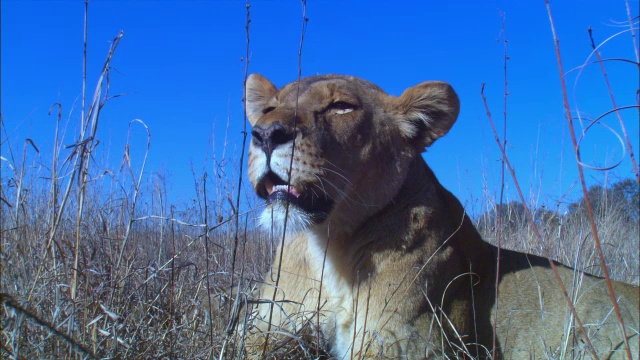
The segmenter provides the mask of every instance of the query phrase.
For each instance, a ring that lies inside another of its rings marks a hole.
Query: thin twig
[[[247,92],[246,85],[248,77],[250,58],[250,25],[251,19],[250,14],[250,1],[246,0],[245,9],[246,7],[246,20],[245,24],[246,40],[245,56],[244,61],[245,66],[244,71],[243,88],[244,92],[243,101],[243,118],[242,143],[239,164],[238,186],[236,196],[236,209],[240,209],[240,203],[244,169],[244,163],[247,134],[247,111],[246,107],[247,97]],[[239,241],[239,218],[236,216],[234,227],[234,242],[231,265],[231,285],[229,289],[229,295],[231,299],[234,286],[234,277],[237,252]],[[227,326],[227,336],[233,331],[230,320]],[[234,317],[233,310],[238,308],[234,307],[230,308],[230,319]]]
[[[296,96],[293,120],[293,124],[294,132],[297,126],[299,98],[300,92],[300,82],[302,70],[302,52],[304,40],[304,36],[308,20],[306,16],[306,0],[301,0],[302,6],[302,23],[300,40],[298,54],[298,70],[296,88]],[[287,200],[285,210],[285,215],[283,227],[282,237],[280,245],[280,252],[278,255],[278,263],[274,289],[271,299],[275,301],[280,279],[284,248],[284,244],[287,231],[287,227],[290,203]],[[294,134],[292,142],[291,155],[288,170],[288,181],[290,185],[293,162],[296,145],[296,137]],[[267,333],[265,337],[265,343],[268,343],[269,335],[274,307],[273,308],[273,302],[270,306],[267,328]],[[267,345],[263,349],[263,356],[267,355],[266,354]]]
[[[635,51],[636,61],[638,63],[640,63],[640,52],[638,47],[638,43],[636,40],[635,29],[634,27],[632,15],[630,7],[629,2],[628,0],[625,0],[625,4],[628,21],[631,33],[631,37],[633,45]]]
[[[567,94],[561,57],[559,43],[551,11],[549,0],[545,0],[546,7],[553,36],[562,91],[565,114],[569,128],[577,162],[577,166],[583,191],[584,199],[586,204],[595,245],[600,261],[600,263],[611,298],[612,304],[620,325],[627,355],[630,360],[632,359],[630,348],[629,346],[623,319],[621,315],[607,267],[605,261],[595,223],[592,206],[589,197],[582,165],[580,164],[581,158],[574,128]],[[581,326],[586,339],[588,340],[587,334]],[[594,357],[597,358],[594,349],[590,346],[593,352]]]
[[[634,156],[632,144],[631,143],[624,122],[620,113],[617,109],[618,107],[605,67],[604,63],[601,56],[600,52],[594,42],[592,28],[588,27],[588,32],[592,48],[597,58],[597,62],[599,63],[601,71],[603,75],[608,92],[611,99],[613,108],[616,114],[625,139],[627,148],[636,178],[637,185],[640,185],[640,175],[638,170],[638,166]]]
[[[171,268],[169,290],[169,329],[168,334],[170,358],[175,357],[174,340],[174,336],[173,335],[175,327],[174,318],[175,318],[174,311],[175,289],[175,271],[176,267],[175,262],[175,257],[171,261]],[[175,225],[173,222],[171,225],[171,233],[172,253],[175,254],[176,247],[175,236]],[[173,208],[170,210],[172,211],[171,216],[174,217]],[[207,280],[210,278],[207,276]],[[208,287],[208,281],[207,284]]]
[[[146,124],[140,119],[135,119],[130,121],[129,126],[128,139],[131,135],[131,128],[132,124],[137,123],[141,124],[144,128],[147,134],[147,143],[137,181],[134,185],[134,191],[130,209],[129,220],[126,227],[124,236],[116,265],[116,270],[120,267],[125,248],[129,238],[134,220],[135,211],[137,203],[137,200],[141,190],[141,184],[151,144],[151,135],[150,130]],[[131,167],[129,164],[129,168],[131,171]]]
[[[55,327],[55,325],[43,319],[34,312],[18,303],[12,296],[6,293],[0,293],[0,302],[12,308],[18,312],[24,315],[49,331],[57,337],[62,339],[66,343],[73,349],[82,353],[92,359],[97,359],[96,355],[91,350],[68,335],[62,332]]]
[[[208,214],[207,191],[206,187],[207,181],[207,173],[205,172],[202,179],[203,187],[204,209],[204,216],[205,231],[204,235],[205,253],[206,281],[206,289],[209,308],[210,313],[212,313],[211,309],[212,303],[211,291],[210,276],[210,263],[209,240],[209,232],[206,230],[209,228],[208,223]],[[213,317],[209,316],[208,318],[210,335],[211,345],[212,351],[214,347]]]
[[[502,154],[507,167],[510,172],[514,184],[524,208],[527,219],[531,225],[535,235],[539,242],[542,243],[542,237],[534,221],[531,213],[526,203],[514,171],[507,156],[500,140],[492,118],[486,98],[484,94],[484,89],[485,85],[483,82],[481,89],[481,94],[484,104],[486,112],[494,134],[494,137]],[[570,308],[579,326],[580,331],[582,332],[589,348],[591,350],[596,360],[597,356],[589,338],[588,334],[584,328],[576,310],[570,298],[553,260],[547,257],[553,271],[562,293]]]
[[[509,58],[507,52],[507,47],[508,41],[506,35],[506,15],[503,11],[499,11],[502,18],[503,57],[503,75],[504,79],[503,102],[503,147],[505,150],[501,160],[501,174],[499,202],[497,207],[496,220],[497,252],[496,267],[495,290],[495,308],[499,309],[499,287],[501,254],[502,240],[503,236],[502,231],[502,224],[503,202],[505,183],[505,163],[507,140],[507,111],[508,83],[507,62]],[[492,356],[495,360],[497,345],[497,335],[494,331],[492,342]],[[494,315],[494,323],[497,323],[497,318],[498,310]]]
[[[247,86],[246,86],[249,73],[250,53],[250,32],[251,14],[250,10],[251,6],[249,0],[246,0],[245,6],[246,12],[245,30],[246,38],[246,42],[244,62],[243,87],[243,120],[242,143],[239,164],[238,186],[236,196],[236,211],[239,212],[244,169],[244,163],[247,133]],[[235,319],[237,318],[240,305],[239,301],[235,301],[233,305],[229,309],[229,317],[225,331],[225,337],[220,354],[219,359],[223,359],[229,339],[235,329]],[[239,215],[234,218],[234,239],[231,264],[229,298],[233,298],[234,279],[237,250],[239,242]],[[240,283],[243,278],[239,278]],[[238,288],[242,285],[238,283]]]

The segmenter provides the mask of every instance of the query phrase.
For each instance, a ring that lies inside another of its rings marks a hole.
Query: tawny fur
[[[275,176],[292,186],[295,191],[331,201],[331,209],[320,217],[284,200],[269,203],[261,216],[261,224],[284,240],[282,267],[278,272],[280,248],[276,253],[273,271],[266,276],[260,297],[271,300],[275,288],[276,274],[280,273],[274,306],[260,304],[254,312],[253,326],[247,329],[246,349],[250,357],[259,357],[288,336],[282,333],[296,334],[303,326],[320,324],[321,333],[333,356],[339,359],[374,358],[489,357],[493,349],[493,338],[496,334],[496,358],[512,359],[592,356],[576,326],[547,259],[506,250],[501,251],[498,310],[495,297],[497,248],[483,241],[456,198],[440,184],[421,156],[425,148],[447,133],[457,118],[460,106],[456,93],[444,82],[425,82],[406,90],[400,97],[389,96],[372,83],[354,77],[330,75],[306,78],[278,89],[261,75],[251,75],[247,83],[247,114],[256,134],[265,134],[276,125],[280,132],[268,146],[253,138],[249,158],[249,175],[258,193],[265,195],[265,177]],[[604,280],[558,264],[558,270],[599,357],[624,358],[623,338]],[[633,356],[638,357],[639,288],[614,281],[613,286],[624,320]],[[272,330],[265,343],[267,329]]]

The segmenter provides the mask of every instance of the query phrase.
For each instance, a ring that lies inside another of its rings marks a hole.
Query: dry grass
[[[63,208],[59,195],[66,179],[53,190],[49,165],[36,167],[27,157],[5,162],[15,170],[3,173],[2,233],[3,301],[7,301],[2,308],[2,343],[4,356],[20,358],[84,358],[87,352],[98,358],[219,358],[224,345],[227,358],[236,358],[238,335],[226,332],[234,302],[243,303],[237,320],[243,322],[249,291],[268,269],[275,247],[263,235],[247,225],[250,214],[240,215],[239,246],[235,269],[232,274],[232,253],[235,243],[234,213],[221,210],[218,197],[210,195],[206,213],[201,196],[198,203],[170,207],[166,202],[167,195],[159,178],[146,188],[140,189],[137,201],[146,205],[133,212],[135,183],[125,167],[122,172],[100,178],[99,168],[89,169],[89,177],[98,179],[87,183],[79,235],[78,262],[75,266],[76,219],[78,207],[76,192],[72,192]],[[531,227],[513,203],[504,212],[503,233],[508,234],[502,246],[539,254],[549,254],[560,261],[597,274],[589,227],[584,217],[559,216],[553,212],[536,211],[535,216],[545,239],[543,245],[532,241]],[[624,208],[612,203],[596,219],[605,243],[604,250],[613,278],[638,284],[638,221],[622,221]],[[323,354],[310,324],[269,358],[315,358]],[[477,223],[487,240],[494,239],[496,229],[489,217],[481,217]],[[233,188],[206,189],[212,193],[233,193]],[[70,289],[76,273],[77,292],[74,300]],[[205,216],[213,229],[205,236]],[[232,279],[236,285],[241,282],[240,292],[230,289]],[[59,212],[59,224],[54,231],[55,210]],[[69,173],[66,165],[59,169],[60,173]],[[116,266],[120,252],[122,256],[120,267]],[[129,239],[123,247],[125,235]]]
[[[80,344],[96,357],[137,358],[209,358],[218,354],[224,338],[230,308],[231,256],[235,231],[228,222],[220,225],[205,238],[202,217],[207,216],[213,224],[220,214],[200,212],[197,207],[168,207],[158,200],[167,196],[157,187],[141,192],[137,200],[152,205],[135,213],[132,195],[136,186],[123,180],[115,191],[105,191],[107,182],[116,180],[117,176],[87,183],[82,218],[78,232],[75,225],[78,207],[76,197],[71,195],[64,208],[41,178],[49,178],[50,174],[17,170],[16,175],[3,178],[3,198],[12,200],[10,205],[4,202],[2,211],[3,265],[2,292],[14,300],[2,307],[4,356],[27,358],[75,358]],[[271,257],[271,246],[256,233],[242,231],[239,238],[246,247],[241,247],[235,279],[236,285],[242,269],[246,278],[261,278]],[[60,208],[60,223],[55,231],[52,211]],[[79,232],[79,242],[77,267],[75,259],[75,240]],[[77,291],[74,297],[70,289],[75,278]],[[70,339],[60,338],[52,329],[68,335]],[[148,218],[145,214],[161,214],[158,218]],[[123,253],[120,267],[116,266],[119,255]],[[205,256],[205,247],[209,247],[209,256]],[[96,175],[96,171],[90,171],[89,177]]]
[[[128,150],[123,153],[123,164],[117,172],[105,172],[106,165],[90,160],[99,123],[99,111],[109,100],[108,81],[109,61],[117,43],[117,38],[107,59],[95,92],[82,115],[83,124],[73,147],[65,149],[55,132],[53,149],[39,149],[27,138],[22,149],[8,149],[8,156],[2,159],[0,220],[2,281],[2,331],[1,350],[3,358],[44,358],[55,359],[88,358],[242,358],[241,337],[235,325],[247,321],[246,310],[253,300],[251,294],[270,266],[275,246],[264,235],[253,228],[252,212],[242,214],[236,180],[220,183],[205,174],[195,177],[197,199],[192,203],[169,205],[164,178],[153,175],[146,183],[141,181],[144,165],[137,171],[132,167]],[[476,219],[485,239],[491,241],[501,232],[503,247],[544,255],[597,275],[602,275],[592,240],[593,233],[586,213],[579,209],[565,216],[533,205],[533,219],[544,239],[538,240],[517,202],[502,207],[489,202],[490,212]],[[639,276],[638,241],[640,237],[638,218],[628,218],[628,209],[621,202],[605,201],[594,216],[612,278],[638,284]],[[291,359],[328,357],[310,322],[267,358]],[[503,209],[501,224],[495,221],[496,209]],[[41,153],[54,154],[50,159],[40,158]],[[136,121],[130,126],[145,125]]]
[[[490,205],[491,209],[477,218],[475,222],[484,239],[496,245],[498,229],[497,218],[498,209],[502,207],[501,233],[506,235],[502,242],[503,248],[549,257],[562,263],[598,276],[602,276],[602,270],[599,265],[593,244],[592,235],[588,218],[582,206],[583,201],[578,201],[569,206],[576,209],[563,215],[557,212],[529,205],[533,210],[533,219],[543,238],[542,242],[538,241],[531,224],[525,216],[521,202],[511,202],[500,206],[494,203]],[[605,198],[612,191],[595,185],[592,190],[603,190],[603,202],[598,208],[595,219],[600,238],[604,239],[603,248],[605,257],[612,266],[609,270],[612,279],[638,285],[640,278],[638,271],[640,267],[638,252],[640,245],[640,225],[637,213],[633,214],[630,210],[634,206],[632,202],[614,200],[615,198]],[[639,209],[636,201],[635,208]]]

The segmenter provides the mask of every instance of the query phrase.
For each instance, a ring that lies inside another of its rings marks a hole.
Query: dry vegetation
[[[114,42],[92,99],[84,108],[76,145],[64,147],[56,131],[53,149],[40,149],[27,138],[22,148],[3,149],[0,214],[2,285],[2,338],[0,342],[2,357],[23,359],[116,358],[242,358],[236,324],[246,320],[246,309],[251,306],[251,291],[269,268],[275,247],[264,234],[254,230],[253,212],[243,213],[236,208],[237,180],[219,182],[217,176],[195,178],[197,197],[193,203],[170,205],[163,177],[157,174],[142,182],[143,168],[133,169],[127,149],[119,171],[107,171],[107,164],[100,164],[92,156],[99,133],[99,111],[109,100],[107,76],[111,57],[119,38]],[[490,210],[476,217],[476,223],[488,241],[495,242],[496,234],[501,232],[503,247],[544,255],[597,275],[602,275],[594,249],[591,229],[582,199],[570,206],[567,215],[532,205],[534,223],[543,235],[542,242],[535,237],[521,201],[498,205],[496,200],[486,206]],[[639,209],[637,181],[633,179],[591,188],[591,199],[596,202],[595,219],[612,278],[638,284]],[[278,352],[278,358],[326,357],[310,325],[305,331]],[[141,121],[133,121],[131,126],[146,126]],[[53,107],[53,117],[60,107]],[[48,159],[39,154],[53,154]],[[59,124],[63,114],[57,113]],[[6,132],[2,141],[8,143]]]
[[[584,199],[569,204],[567,213],[563,214],[544,207],[537,208],[529,203],[535,225],[543,237],[542,242],[538,241],[532,225],[528,220],[521,202],[511,202],[501,205],[492,204],[490,210],[476,218],[476,226],[487,241],[496,244],[497,224],[497,212],[502,215],[500,232],[505,235],[501,247],[549,257],[562,263],[602,277],[603,275],[594,246]],[[638,187],[633,179],[619,180],[608,187],[594,185],[589,190],[589,197],[594,208],[596,225],[600,236],[603,240],[603,250],[605,257],[610,263],[609,273],[612,279],[638,285],[640,279],[638,271],[640,267],[638,252],[640,235],[640,208]]]
[[[67,156],[81,156],[82,149],[64,149],[57,143],[58,154],[48,162],[38,157],[30,141],[25,141],[23,150],[5,162],[2,180],[2,289],[4,305],[2,309],[2,356],[25,358],[177,358],[218,358],[226,343],[227,358],[235,358],[237,338],[227,330],[234,302],[239,302],[244,310],[249,287],[267,271],[274,247],[264,234],[251,228],[253,214],[241,214],[237,232],[234,212],[222,204],[233,191],[233,182],[205,188],[205,178],[198,181],[198,197],[195,203],[175,206],[167,204],[167,195],[161,176],[155,176],[144,188],[138,185],[128,166],[113,174],[103,175],[103,168],[93,164],[88,168],[86,186],[80,187],[77,179],[67,175],[54,182],[53,168],[59,175],[72,173],[73,161],[64,162]],[[576,202],[567,215],[538,208],[533,214],[545,238],[544,244],[537,244],[531,226],[524,216],[521,202],[502,205],[502,233],[506,235],[503,247],[544,255],[600,275],[582,202]],[[633,181],[627,180],[607,188],[594,186],[592,193],[601,195],[601,204],[597,206],[597,224],[606,245],[604,249],[614,279],[638,284],[638,191]],[[305,352],[311,359],[317,352],[313,335],[289,343],[278,357],[300,358]],[[478,217],[477,224],[488,241],[495,239],[497,206]],[[636,192],[621,200],[613,189],[628,184]],[[229,289],[242,279],[242,291],[237,298]],[[244,312],[240,311],[239,322],[244,320]]]

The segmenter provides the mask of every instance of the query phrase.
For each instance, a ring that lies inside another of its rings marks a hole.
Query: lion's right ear
[[[408,89],[399,97],[393,99],[399,118],[399,128],[405,137],[413,141],[421,148],[430,146],[433,142],[447,133],[457,119],[460,107],[459,98],[449,83],[438,81],[427,81]]]
[[[247,78],[246,85],[246,91],[245,96],[247,116],[251,125],[254,126],[262,114],[268,100],[277,93],[276,87],[267,79],[261,75],[257,74],[252,74]]]

